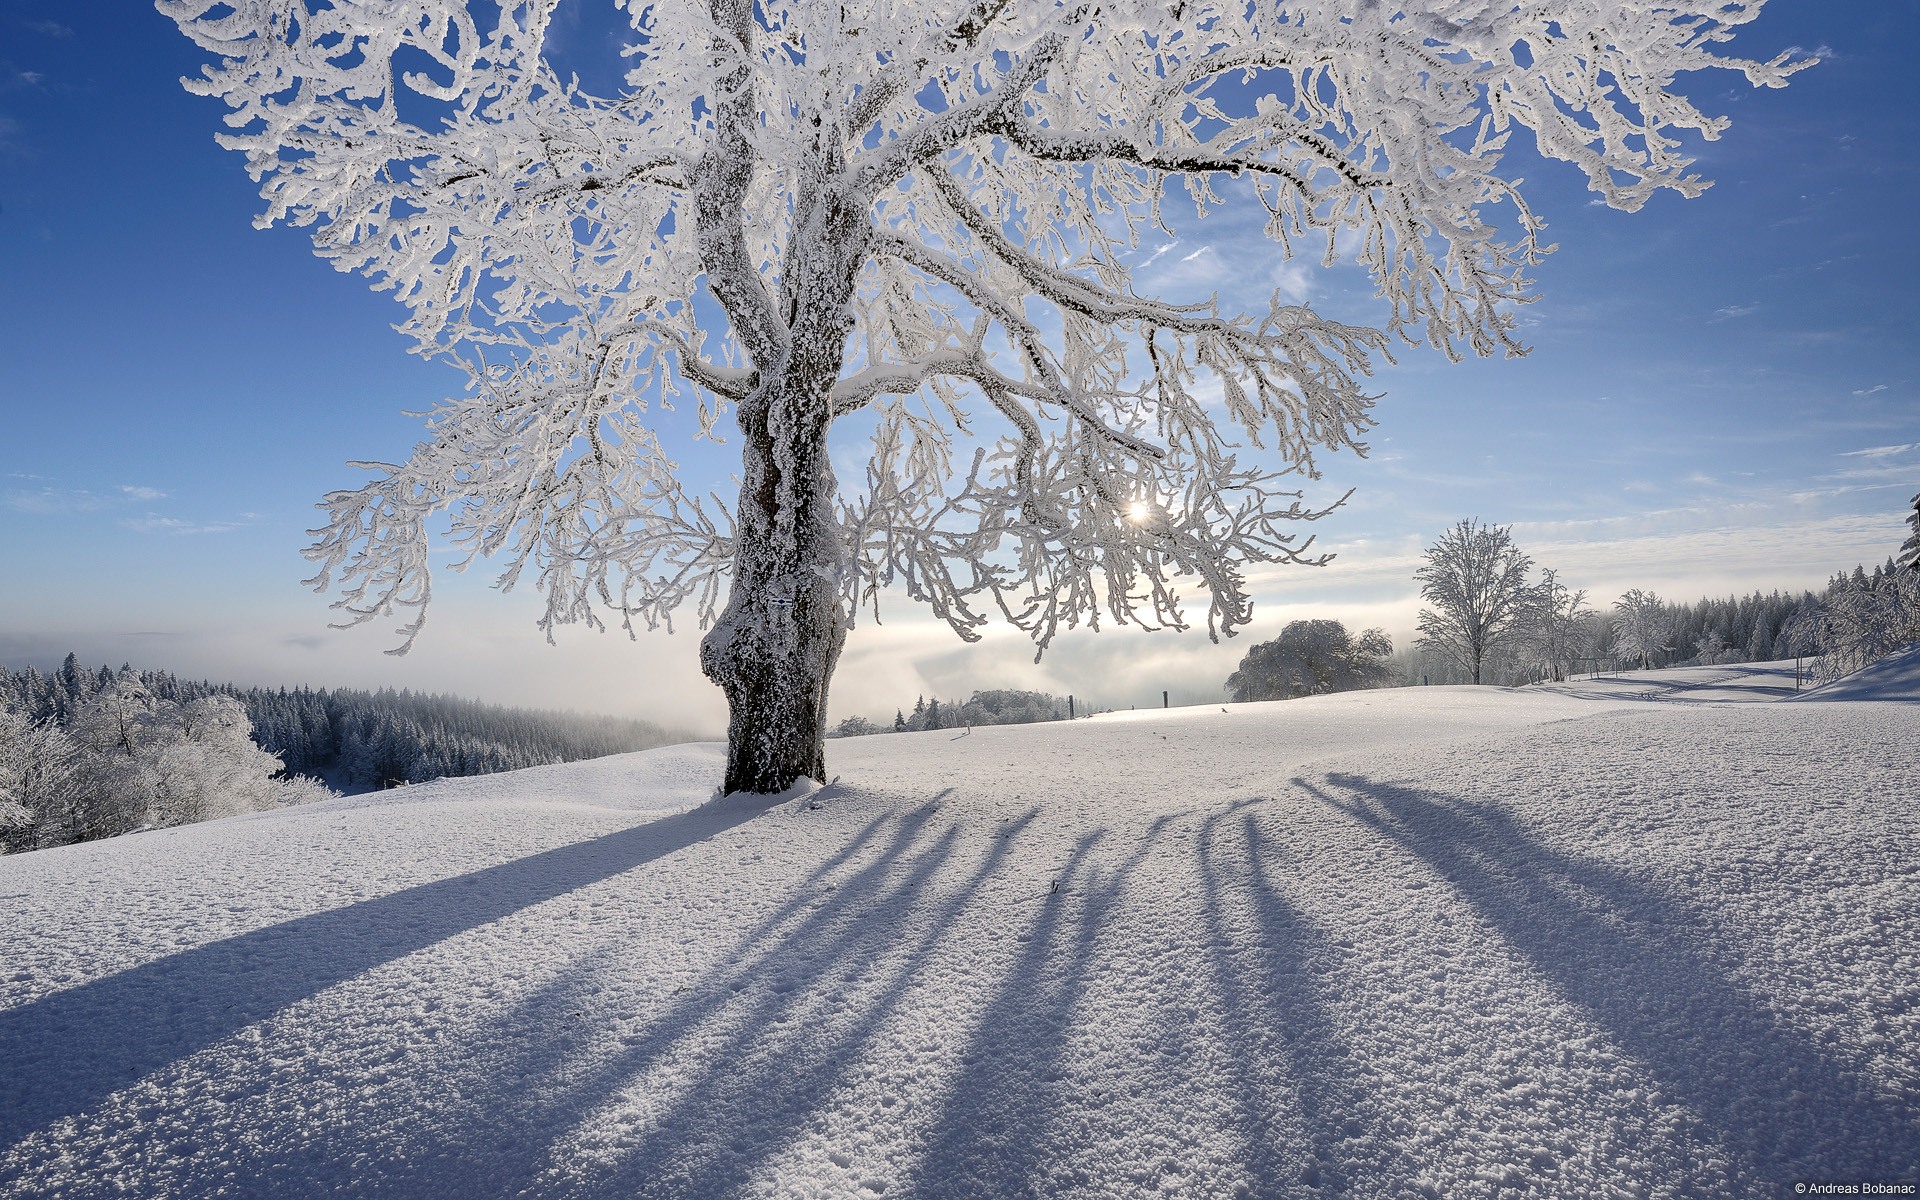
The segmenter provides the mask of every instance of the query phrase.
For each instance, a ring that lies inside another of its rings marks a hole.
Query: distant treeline
[[[1663,659],[1654,665],[1684,665],[1772,660],[1800,655],[1820,655],[1836,649],[1823,634],[1821,618],[1850,595],[1883,592],[1899,570],[1892,559],[1870,569],[1861,564],[1831,577],[1824,591],[1753,593],[1743,597],[1705,598],[1689,603],[1666,603],[1662,605],[1669,624]],[[1595,631],[1601,635],[1596,651],[1604,658],[1617,657],[1606,627],[1606,614],[1601,614]],[[1623,656],[1617,665],[1628,665]]]
[[[1882,565],[1835,573],[1821,591],[1773,592],[1675,602],[1644,593],[1656,610],[1660,636],[1645,663],[1655,668],[1764,661],[1801,656],[1824,658],[1827,672],[1855,670],[1873,657],[1859,647],[1872,642],[1881,654],[1904,643],[1898,635],[1899,620],[1888,621],[1879,613],[1851,620],[1866,601],[1891,609],[1912,608],[1899,594],[1914,587],[1915,572],[1898,567],[1891,558]],[[1620,642],[1615,607],[1584,611],[1578,618],[1586,636],[1572,669],[1581,672],[1633,669],[1642,665],[1641,657]],[[1412,646],[1393,657],[1393,671],[1407,684],[1464,682],[1457,668]],[[1544,677],[1540,667],[1508,647],[1490,657],[1489,682],[1525,683]],[[1882,647],[1852,627],[1895,627],[1893,640]]]
[[[897,732],[913,732],[984,725],[1032,723],[1064,719],[1069,715],[1068,701],[1047,693],[1007,689],[977,690],[965,701],[917,698],[912,710],[898,709],[890,722],[878,723],[861,716],[849,717],[838,724],[828,736],[845,737]],[[1088,715],[1087,709],[1077,715]]]
[[[688,736],[639,720],[565,712],[511,708],[449,696],[401,690],[246,688],[202,681],[185,681],[168,672],[130,668],[87,670],[70,654],[60,668],[45,675],[33,668],[0,672],[0,708],[12,709],[33,723],[67,724],[95,698],[125,678],[137,682],[156,700],[182,704],[208,696],[229,696],[244,706],[255,745],[280,758],[286,773],[313,777],[350,793],[446,777],[469,776],[604,756],[684,741]]]

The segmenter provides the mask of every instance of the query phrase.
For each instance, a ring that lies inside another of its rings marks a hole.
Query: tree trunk
[[[829,684],[846,635],[840,582],[848,553],[834,508],[836,484],[827,449],[832,386],[839,373],[843,327],[835,310],[822,331],[796,330],[793,349],[782,369],[741,405],[737,413],[744,444],[734,573],[728,604],[700,647],[703,671],[725,692],[730,710],[725,792],[778,793],[805,777],[825,781],[824,745]]]
[[[824,746],[829,686],[846,634],[841,589],[849,554],[836,512],[836,483],[828,452],[828,430],[834,416],[832,389],[839,378],[853,321],[848,307],[871,236],[868,202],[839,195],[829,184],[844,164],[820,142],[817,177],[802,189],[780,288],[787,339],[777,352],[765,345],[759,385],[739,406],[735,414],[743,439],[743,474],[737,515],[734,572],[727,606],[701,645],[702,668],[727,696],[730,715],[725,792],[777,793],[808,777],[825,782]],[[736,321],[745,298],[718,296]]]

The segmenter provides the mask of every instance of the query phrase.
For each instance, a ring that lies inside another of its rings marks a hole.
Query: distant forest
[[[33,723],[67,724],[95,698],[122,680],[136,681],[156,700],[181,704],[209,696],[228,696],[244,706],[255,745],[281,759],[286,773],[318,779],[343,792],[363,792],[445,777],[471,776],[634,751],[688,740],[690,735],[634,719],[504,707],[451,696],[391,690],[248,688],[202,681],[184,681],[167,672],[130,668],[88,670],[71,653],[59,669],[45,675],[33,668],[0,672],[0,709],[11,709]]]

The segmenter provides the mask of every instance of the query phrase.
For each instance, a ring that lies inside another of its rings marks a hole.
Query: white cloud
[[[1164,244],[1157,248],[1140,264],[1141,268],[1149,266],[1169,251],[1181,244],[1178,238]]]
[[[159,489],[145,486],[129,485],[121,485],[119,490],[129,499],[146,502],[166,498],[167,493]]]
[[[62,489],[44,487],[36,491],[28,492],[17,491],[9,494],[4,502],[7,507],[16,511],[39,514],[54,514],[98,511],[113,505],[117,498],[106,496],[83,489]]]
[[[1841,452],[1839,457],[1856,457],[1877,459],[1900,455],[1920,447],[1920,443],[1908,443],[1902,444],[1864,448],[1856,451]]]
[[[238,521],[218,522],[196,522],[149,513],[144,517],[123,519],[120,523],[122,527],[137,533],[153,533],[183,536],[226,533],[241,527],[245,522]]]
[[[1295,304],[1303,304],[1313,297],[1314,272],[1312,268],[1300,260],[1283,260],[1270,273],[1271,286],[1280,293],[1283,299]]]
[[[1724,307],[1716,310],[1710,321],[1715,322],[1746,317],[1758,311],[1761,306],[1757,304],[1739,305]]]
[[[1880,384],[1867,389],[1861,390],[1855,390],[1851,393],[1856,397],[1863,398],[1888,390],[1888,385]]]

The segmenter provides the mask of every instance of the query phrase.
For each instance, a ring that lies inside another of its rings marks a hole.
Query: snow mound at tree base
[[[1920,1131],[1920,870],[1910,857],[1920,823],[1901,781],[1920,731],[1920,705],[1662,705],[1499,689],[1431,688],[875,738],[834,745],[835,783],[806,795],[708,802],[718,753],[682,746],[589,764],[437,785],[0,860],[0,918],[10,933],[0,1002],[0,1195],[531,1197],[840,1196],[1752,1196],[1790,1193],[1795,1180],[1912,1179]]]

